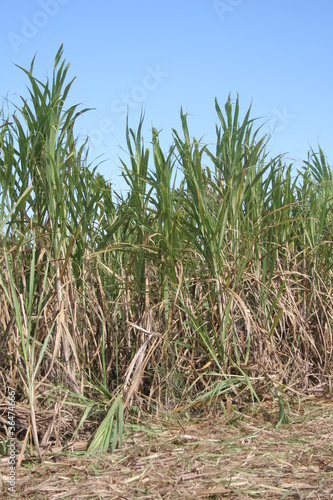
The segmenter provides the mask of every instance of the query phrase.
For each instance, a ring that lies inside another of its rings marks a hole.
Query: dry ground
[[[115,499],[204,498],[208,499],[229,498],[241,499],[250,498],[276,498],[283,499],[300,498],[333,499],[333,399],[306,401],[291,408],[290,423],[276,427],[278,410],[267,405],[246,416],[233,412],[227,418],[222,415],[188,419],[184,418],[162,419],[139,425],[134,426],[130,435],[126,438],[122,448],[113,453],[87,459],[81,451],[64,454],[51,453],[42,465],[33,460],[23,461],[17,476],[17,497],[21,499]],[[2,497],[7,499],[6,470],[2,463]]]

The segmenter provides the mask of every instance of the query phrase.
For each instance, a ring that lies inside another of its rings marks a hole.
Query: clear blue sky
[[[136,129],[142,108],[145,112],[144,136],[148,147],[153,126],[162,131],[161,142],[165,150],[171,142],[171,128],[181,129],[179,114],[181,106],[189,113],[190,133],[208,143],[214,142],[216,116],[214,106],[214,97],[223,106],[230,92],[233,98],[239,93],[242,115],[252,102],[252,117],[259,117],[258,125],[266,121],[263,131],[275,130],[269,148],[272,155],[284,152],[293,160],[305,159],[310,144],[316,151],[319,142],[331,165],[333,156],[333,29],[333,0],[180,0],[156,1],[46,0],[16,0],[2,3],[0,25],[0,98],[7,97],[17,103],[19,94],[27,96],[25,75],[13,64],[29,67],[32,57],[37,53],[35,74],[42,79],[51,74],[55,54],[63,42],[66,61],[71,62],[70,77],[77,77],[72,89],[70,103],[79,102],[85,107],[96,108],[78,122],[77,134],[91,136],[90,160],[102,155],[103,162],[98,169],[117,186],[121,186],[118,155],[125,159],[125,116],[128,103],[130,125]]]

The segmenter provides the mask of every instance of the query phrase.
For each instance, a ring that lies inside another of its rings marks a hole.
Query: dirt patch
[[[307,403],[290,411],[290,423],[276,427],[278,412],[269,407],[261,408],[251,415],[235,413],[228,416],[210,416],[203,418],[161,420],[142,423],[133,426],[121,449],[112,454],[105,454],[86,459],[81,451],[65,455],[50,454],[42,465],[30,459],[23,462],[17,474],[17,497],[24,499],[102,499],[217,498],[315,498],[326,499],[333,498],[333,399]],[[5,482],[6,472],[2,466],[2,492],[4,499],[8,495]]]

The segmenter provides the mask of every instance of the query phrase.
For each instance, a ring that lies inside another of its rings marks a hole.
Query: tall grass
[[[311,150],[300,171],[285,163],[283,155],[270,159],[266,151],[268,140],[255,125],[249,108],[241,120],[239,99],[228,98],[223,110],[216,101],[217,124],[215,150],[191,137],[187,115],[181,112],[181,133],[173,128],[173,143],[165,154],[161,149],[157,130],[152,128],[152,151],[146,147],[142,134],[143,116],[135,133],[127,122],[126,133],[129,161],[122,160],[122,173],[129,192],[112,199],[110,183],[86,162],[86,144],[79,148],[74,134],[76,119],[88,110],[65,106],[73,81],[66,82],[68,70],[61,47],[56,55],[52,81],[42,82],[33,75],[34,60],[29,70],[22,69],[29,82],[29,94],[9,117],[3,114],[0,135],[1,324],[0,337],[1,374],[7,385],[15,386],[21,404],[28,404],[33,441],[40,458],[53,438],[65,443],[85,432],[94,432],[88,451],[106,450],[121,444],[124,414],[137,407],[150,411],[191,409],[209,402],[223,406],[226,400],[252,402],[271,392],[277,398],[284,421],[284,400],[291,391],[331,390],[332,356],[332,170],[322,150]],[[53,403],[62,408],[47,427],[37,411]],[[72,407],[71,432],[54,430],[61,427],[67,407]]]

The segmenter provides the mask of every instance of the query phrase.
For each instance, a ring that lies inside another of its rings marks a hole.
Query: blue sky
[[[162,1],[142,0],[108,1],[94,0],[17,0],[2,3],[0,25],[0,65],[1,69],[0,94],[2,101],[7,97],[18,104],[18,95],[27,96],[25,76],[14,64],[29,67],[32,57],[37,53],[35,75],[42,79],[51,75],[55,53],[63,42],[66,61],[71,62],[70,77],[77,77],[72,88],[69,104],[80,103],[85,107],[97,108],[80,119],[76,130],[80,137],[91,136],[90,160],[100,164],[99,169],[114,185],[115,189],[124,187],[120,179],[119,156],[126,160],[125,145],[126,110],[128,105],[130,126],[136,129],[142,109],[146,112],[143,132],[148,148],[151,138],[151,126],[161,130],[161,144],[166,151],[171,142],[171,127],[181,131],[179,114],[181,106],[189,115],[190,134],[208,143],[214,143],[216,118],[214,98],[223,106],[230,92],[233,99],[239,93],[242,116],[252,102],[252,117],[260,118],[257,125],[265,123],[262,132],[274,132],[268,147],[272,155],[285,152],[288,159],[298,162],[306,157],[310,145],[316,150],[319,141],[331,165],[333,156],[332,120],[333,114],[333,63],[332,0],[174,0]]]

